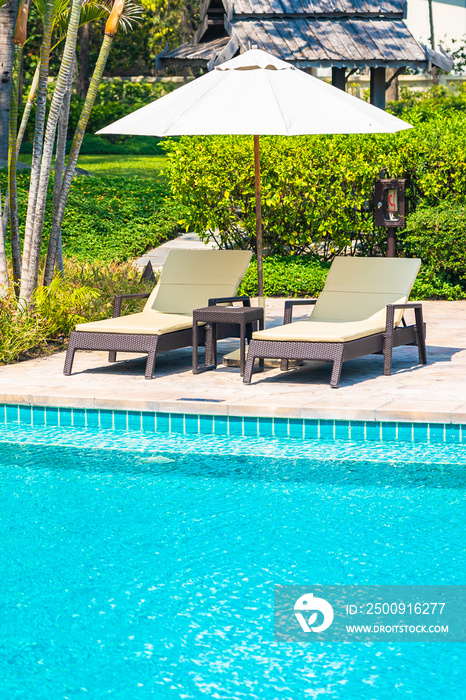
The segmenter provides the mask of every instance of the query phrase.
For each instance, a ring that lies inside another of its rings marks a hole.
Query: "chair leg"
[[[117,354],[117,352],[115,351],[109,351],[108,356],[108,362],[116,362]]]
[[[74,355],[77,348],[76,347],[73,341],[73,332],[71,335],[66,355],[63,372],[65,376],[71,376],[72,368],[74,360]]]
[[[385,333],[383,344],[383,376],[390,376],[392,369],[393,340],[393,331],[389,331]]]
[[[205,331],[205,362],[204,360],[205,367],[213,367],[216,369],[218,363],[217,350],[217,323],[210,323],[206,324]]]
[[[343,348],[340,349],[338,356],[334,360],[332,370],[330,384],[331,388],[338,388],[340,381],[343,362]]]
[[[243,383],[250,384],[252,376],[255,358],[254,351],[254,347],[255,343],[253,339],[248,348],[248,352],[245,366],[243,378]]]
[[[148,354],[145,371],[145,380],[149,380],[153,379],[155,367],[157,350],[158,335],[155,339],[154,344]]]
[[[415,308],[416,331],[417,343],[418,347],[419,359],[419,363],[424,365],[427,364],[427,355],[425,337],[425,329],[423,319],[422,308]]]

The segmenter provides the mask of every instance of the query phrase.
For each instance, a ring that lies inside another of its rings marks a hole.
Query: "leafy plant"
[[[76,323],[111,317],[114,295],[120,293],[137,293],[150,292],[153,287],[153,282],[140,282],[141,271],[130,263],[104,265],[97,263],[83,263],[69,258],[65,263],[65,279],[60,275],[56,276],[49,287],[40,287],[36,290],[31,308],[27,310],[16,298],[11,290],[4,298],[0,298],[0,364],[8,364],[33,354],[43,354],[51,344],[55,347],[63,344]],[[123,313],[130,313],[139,310],[144,301],[128,301],[123,308]]]
[[[80,312],[89,321],[112,317],[114,295],[119,294],[143,293],[152,291],[154,283],[149,281],[141,281],[141,271],[130,262],[101,264],[94,262],[84,262],[74,259],[65,259],[65,274],[67,279],[72,287],[91,287],[97,290],[99,294],[87,302],[85,307]],[[123,314],[139,311],[144,301],[129,300],[125,302],[122,310]]]
[[[46,334],[41,322],[41,318],[18,304],[17,300],[13,292],[9,291],[0,301],[0,364],[7,364],[15,362],[20,356],[30,350],[43,349],[46,343]]]
[[[35,312],[41,319],[43,331],[48,339],[55,339],[61,336],[68,336],[75,325],[86,321],[83,312],[91,300],[101,295],[98,290],[87,286],[75,287],[60,275],[56,275],[48,287],[40,286],[34,291],[33,302]]]

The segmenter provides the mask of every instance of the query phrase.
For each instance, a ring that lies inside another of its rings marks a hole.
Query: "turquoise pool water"
[[[273,584],[466,584],[465,527],[466,445],[454,443],[315,440],[137,433],[15,424],[0,427],[0,697],[9,700],[71,698],[254,698],[265,699],[328,698],[384,700],[402,698],[435,700],[466,697],[466,649],[464,644],[336,644],[278,645],[273,642]]]

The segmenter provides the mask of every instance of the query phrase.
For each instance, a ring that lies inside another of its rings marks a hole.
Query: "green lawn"
[[[98,176],[114,176],[135,177],[149,179],[159,174],[166,166],[167,160],[165,156],[116,155],[81,155],[78,160],[78,167],[81,167]],[[31,163],[32,155],[28,154],[20,154],[19,160],[29,164]]]

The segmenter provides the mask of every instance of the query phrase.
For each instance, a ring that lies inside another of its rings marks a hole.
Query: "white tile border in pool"
[[[466,424],[436,422],[378,421],[344,420],[262,416],[241,416],[151,411],[101,409],[95,408],[43,406],[24,404],[12,404],[0,403],[0,424],[10,425],[82,428],[151,433],[170,433],[198,435],[223,435],[247,437],[271,437],[307,439],[345,440],[352,439],[360,440],[450,443],[466,443]]]
[[[232,402],[227,399],[219,400],[204,398],[191,398],[143,400],[130,398],[111,397],[35,394],[0,394],[0,404],[10,404],[123,411],[129,411],[219,415],[310,419],[317,420],[396,422],[460,424],[466,424],[466,402],[462,401],[437,402],[431,399],[424,401],[412,401],[402,397],[397,402],[380,400],[380,404],[371,400],[369,405],[357,404],[353,401],[339,405],[327,399],[323,401],[318,399],[305,405],[287,402],[281,403],[275,395],[268,403],[255,397],[247,401]]]

